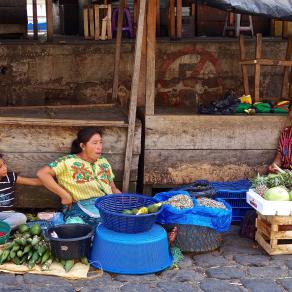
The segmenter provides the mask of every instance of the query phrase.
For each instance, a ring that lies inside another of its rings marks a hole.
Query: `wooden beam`
[[[108,4],[107,13],[107,39],[110,40],[112,39],[112,24],[111,26],[112,20],[111,16],[112,14],[112,5],[110,4]]]
[[[47,41],[52,41],[53,39],[53,7],[52,0],[46,0],[46,12],[47,30]]]
[[[118,92],[119,74],[119,69],[121,50],[122,31],[123,19],[125,3],[125,0],[120,0],[119,3],[118,20],[116,38],[116,48],[115,52],[114,69],[113,82],[112,101],[115,102],[117,101]]]
[[[255,72],[254,91],[254,100],[255,102],[259,102],[260,98],[260,68],[261,70],[260,66],[262,66],[258,63],[256,63],[255,68]],[[262,40],[262,36],[261,34],[257,34],[256,37],[256,48],[255,59],[257,59],[257,60],[261,58]]]
[[[99,40],[100,34],[100,27],[99,10],[99,5],[94,5],[94,17],[95,31],[94,36],[95,40]]]
[[[245,65],[253,65],[257,64],[267,66],[276,66],[291,67],[292,65],[292,60],[280,60],[262,59],[256,59],[258,60],[253,59],[251,60],[244,60],[239,62],[240,64]]]
[[[176,34],[175,19],[175,0],[169,0],[169,30],[171,40],[176,38]]]
[[[144,22],[146,6],[146,0],[141,0],[140,3],[138,23],[136,41],[134,61],[134,65],[132,79],[130,100],[129,113],[129,121],[127,141],[124,170],[123,183],[123,192],[127,192],[128,190],[130,178],[130,173],[132,161],[133,144],[134,140],[134,135],[136,115],[137,99],[139,84],[141,57],[142,44],[144,27]]]
[[[287,99],[289,95],[289,89],[290,81],[289,74],[291,71],[291,69],[287,67],[285,67],[283,71],[283,76],[281,92],[281,96],[283,99]],[[289,36],[286,51],[286,55],[285,60],[291,60],[292,50],[292,36]]]
[[[250,93],[249,91],[248,74],[248,69],[246,65],[241,64],[242,73],[243,83],[244,94],[247,95],[251,94]],[[246,58],[246,54],[244,40],[244,36],[242,35],[241,34],[239,39],[240,41],[240,59],[241,61],[245,59]]]
[[[177,39],[181,39],[182,37],[182,0],[177,0],[176,13],[176,25],[177,35]]]
[[[147,115],[154,115],[155,97],[155,60],[156,38],[156,12],[157,0],[148,0],[147,26],[147,47],[146,76],[146,90],[145,113]]]
[[[83,21],[84,37],[85,39],[89,39],[90,38],[89,33],[89,11],[88,7],[84,7],[83,10]]]
[[[37,9],[37,0],[33,0],[32,5],[33,5],[32,9],[33,7],[33,30],[34,40],[37,40],[38,38],[38,26]]]
[[[90,39],[94,39],[95,37],[95,32],[94,15],[94,10],[93,6],[90,5],[88,9],[89,10],[88,14],[89,20],[89,37]]]

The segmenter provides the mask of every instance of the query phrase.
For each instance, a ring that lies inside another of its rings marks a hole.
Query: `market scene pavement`
[[[292,291],[292,255],[269,256],[254,242],[250,239],[239,237],[239,226],[231,226],[230,231],[224,235],[224,240],[220,249],[210,253],[195,255],[186,255],[183,261],[179,265],[179,269],[166,270],[160,273],[147,275],[121,275],[111,274],[104,272],[90,271],[89,274],[90,279],[71,281],[63,279],[59,277],[36,275],[32,274],[18,275],[3,273],[0,274],[0,291],[56,291],[60,292],[79,291],[85,292],[102,291],[126,291],[133,292],[154,291],[177,292],[181,291],[185,292],[192,291],[253,291],[257,292],[282,291]]]

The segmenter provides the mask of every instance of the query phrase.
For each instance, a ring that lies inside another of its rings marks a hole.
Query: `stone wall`
[[[1,94],[0,105],[28,105],[106,103],[110,101],[113,71],[113,64],[115,48],[114,42],[107,43],[97,42],[56,43],[51,44],[43,43],[2,43],[0,47],[0,78]],[[234,39],[213,39],[209,38],[177,42],[159,41],[157,47],[157,64],[156,68],[157,90],[156,103],[160,105],[194,105],[196,98],[204,102],[215,99],[220,98],[226,89],[233,88],[241,94],[242,88],[240,65],[238,65],[239,57],[238,41]],[[120,68],[120,78],[119,97],[122,104],[126,104],[130,89],[134,49],[134,43],[127,42],[123,44]],[[281,69],[273,67],[267,67],[262,70],[262,97],[279,96],[281,85]],[[263,47],[263,57],[284,58],[286,41],[276,40],[265,40]],[[251,39],[247,41],[247,52],[251,57],[254,53],[254,43]],[[138,105],[144,105],[143,93],[138,96]],[[252,87],[252,77],[250,83]]]

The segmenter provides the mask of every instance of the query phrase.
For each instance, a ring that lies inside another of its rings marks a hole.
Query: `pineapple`
[[[262,197],[264,197],[265,193],[269,188],[265,185],[258,185],[257,187],[256,185],[255,192],[261,196]]]
[[[254,178],[252,182],[252,186],[255,188],[260,185],[267,185],[267,177],[265,176],[260,176],[259,172],[255,178]]]
[[[260,174],[257,174],[257,175],[253,181],[253,183],[252,184],[255,189],[256,193],[263,197],[265,193],[268,189],[267,182],[267,176],[260,176]]]

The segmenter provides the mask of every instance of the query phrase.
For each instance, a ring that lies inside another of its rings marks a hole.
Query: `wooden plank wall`
[[[2,124],[0,132],[0,153],[3,153],[10,169],[24,176],[35,177],[37,170],[51,161],[69,152],[70,146],[79,128],[75,127],[45,126],[24,126],[8,125]],[[114,172],[117,185],[121,185],[122,180],[127,133],[127,128],[104,128],[103,144],[104,146],[103,152],[105,156],[111,164]],[[47,208],[59,206],[58,198],[43,188],[18,186],[17,195],[17,207],[26,208]],[[135,139],[130,177],[131,185],[135,186],[137,179],[139,155],[141,151],[141,123],[137,121],[135,131]]]
[[[0,3],[0,34],[25,34],[26,32],[27,18],[27,13],[26,0],[1,0]]]
[[[286,116],[211,116],[195,115],[189,116],[177,115],[170,116],[157,115],[153,116],[146,116],[145,125],[145,145],[144,184],[153,186],[170,185],[177,185],[191,182],[198,179],[207,179],[213,181],[220,181],[235,180],[254,176],[258,172],[264,172],[274,156],[280,132],[289,122]]]

